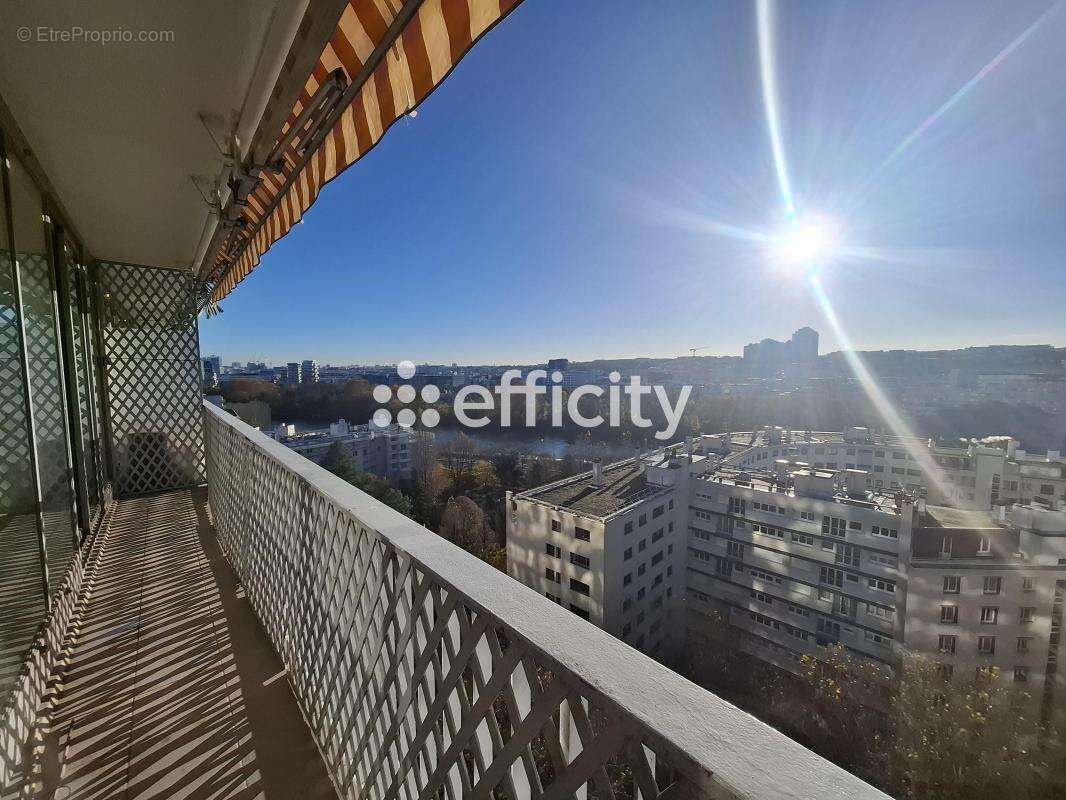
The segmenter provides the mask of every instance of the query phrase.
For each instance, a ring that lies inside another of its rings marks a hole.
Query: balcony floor
[[[91,567],[82,607],[82,618],[46,740],[44,798],[79,800],[175,798],[336,798],[324,765],[299,712],[279,662],[220,551],[208,514],[205,490],[172,492],[119,502],[97,548],[98,565]]]

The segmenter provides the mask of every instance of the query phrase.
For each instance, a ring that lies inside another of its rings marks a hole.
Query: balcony
[[[578,797],[847,798],[884,797],[864,783],[368,496],[211,404],[203,406],[208,489],[175,490],[114,502],[86,554],[84,574],[38,739],[43,755],[37,774],[43,797],[436,797]]]
[[[74,45],[60,50],[36,39],[0,49],[0,663],[0,798],[445,798],[748,798],[764,800],[885,797],[873,788],[211,405],[203,405],[197,318],[224,299],[314,202],[321,188],[373,147],[395,121],[411,111],[517,3],[487,0],[458,3],[279,1],[241,4],[2,4],[0,17],[10,31],[66,30],[73,20],[99,32],[130,28],[171,34],[175,47]]]

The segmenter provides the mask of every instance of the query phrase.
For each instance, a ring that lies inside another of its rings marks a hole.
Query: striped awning
[[[300,220],[325,185],[373,148],[395,121],[410,112],[442,82],[477,41],[522,0],[423,0],[411,14],[411,0],[349,0],[335,31],[319,58],[277,142],[281,142],[322,86],[341,68],[351,98],[339,118],[310,155],[298,135],[284,149],[276,170],[264,170],[258,187],[247,196],[247,204],[242,210],[243,225],[228,236],[214,259],[212,306],[227,296],[259,263],[264,254]],[[370,73],[365,70],[377,50],[380,60]],[[406,17],[407,21],[397,37],[396,25]],[[382,44],[388,44],[388,51],[381,55]],[[354,83],[364,77],[360,87]]]

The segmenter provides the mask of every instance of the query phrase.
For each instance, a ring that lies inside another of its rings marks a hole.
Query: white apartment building
[[[934,657],[948,679],[980,666],[998,666],[1003,678],[1023,684],[1046,711],[1062,692],[1056,666],[1066,570],[1066,513],[1035,505],[998,506],[994,514],[931,504],[922,495],[925,486],[877,487],[875,472],[844,465],[826,467],[831,450],[869,466],[913,463],[885,440],[857,441],[854,432],[811,435],[764,432],[710,436],[508,497],[507,566],[512,576],[641,650],[670,663],[726,626],[742,650],[782,668],[795,671],[802,655],[821,656],[830,644],[841,643],[852,654],[895,669],[906,650]],[[823,460],[821,467],[792,459],[804,448]],[[1028,462],[1007,460],[1004,472]]]
[[[786,669],[795,669],[802,655],[818,656],[830,644],[841,643],[854,653],[889,666],[895,666],[894,645],[903,639],[906,595],[906,561],[909,550],[914,502],[908,495],[866,491],[867,474],[853,469],[839,476],[831,471],[810,469],[791,470],[782,462],[780,471],[756,474],[723,467],[696,480],[690,501],[689,540],[687,566],[688,636],[698,640],[709,637],[708,627],[726,623],[744,633],[736,638],[743,650]]]
[[[794,431],[768,426],[760,431],[709,436],[710,444],[726,456],[723,464],[743,468],[768,468],[778,457],[826,470],[859,469],[869,472],[872,488],[899,490],[922,494],[929,503],[967,509],[987,510],[994,505],[1037,503],[1053,509],[1066,503],[1066,459],[1058,449],[1041,456],[1025,452],[1011,437],[992,436],[979,440],[944,443],[923,439],[909,439],[871,434],[866,428],[853,427],[843,432]]]
[[[281,424],[268,433],[275,439],[316,463],[321,463],[333,443],[340,442],[346,446],[357,469],[391,481],[407,480],[411,477],[412,461],[419,443],[419,435],[414,430],[397,425],[379,427],[373,424],[363,425],[351,425],[344,420],[331,424],[329,429],[297,433],[292,425]]]
[[[594,471],[519,494],[507,493],[507,558],[509,575],[644,652],[669,663],[679,655],[684,639],[683,600],[688,484],[708,460],[702,455],[693,456],[685,468],[668,453],[631,459],[603,468],[595,463]]]
[[[930,506],[921,516],[914,532],[909,570],[909,596],[905,641],[906,649],[934,655],[947,679],[973,677],[975,671],[995,667],[1004,678],[1026,689],[1046,722],[1064,698],[1066,675],[1059,668],[1063,603],[1066,592],[1066,512],[1017,504],[1008,510],[1001,507],[996,515]]]

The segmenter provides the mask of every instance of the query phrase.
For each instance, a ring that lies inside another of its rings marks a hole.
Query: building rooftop
[[[596,517],[608,517],[639,501],[667,491],[670,488],[647,483],[642,464],[631,459],[603,468],[603,487],[592,486],[592,473],[584,473],[553,484],[523,493],[521,497],[564,508],[577,514]]]
[[[740,470],[733,468],[723,468],[697,477],[707,482],[738,486],[794,498],[808,496],[845,505],[868,508],[886,513],[900,514],[896,504],[896,493],[883,490],[866,491],[865,497],[852,497],[841,491],[837,491],[831,495],[806,495],[797,491],[772,473],[762,471]],[[837,473],[831,470],[800,470],[800,474],[810,474],[818,477],[829,478]]]
[[[945,506],[927,505],[922,518],[922,526],[927,527],[961,529],[987,529],[1001,527],[988,513],[983,511],[959,509]]]

